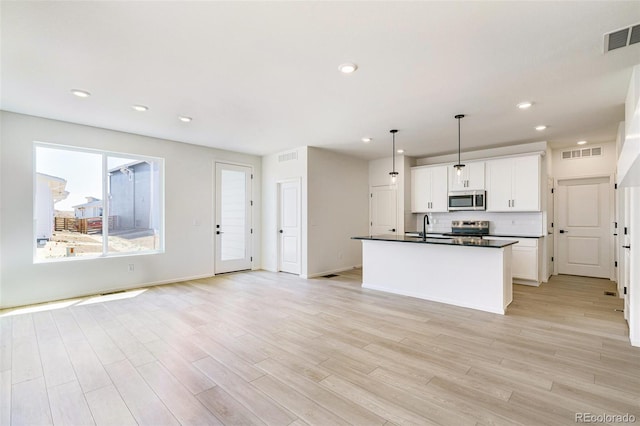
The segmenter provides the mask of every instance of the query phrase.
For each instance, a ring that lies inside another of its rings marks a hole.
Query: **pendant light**
[[[395,129],[392,130],[389,131],[392,135],[392,165],[393,163],[392,172],[388,173],[391,177],[391,184],[396,184],[399,173],[396,171],[395,166],[395,156],[396,152],[395,145],[395,134],[399,131]]]
[[[458,120],[458,163],[453,166],[456,170],[457,177],[461,177],[462,171],[465,166],[465,165],[461,163],[460,157],[461,153],[460,142],[460,120],[466,116],[462,114],[459,114],[454,117]]]

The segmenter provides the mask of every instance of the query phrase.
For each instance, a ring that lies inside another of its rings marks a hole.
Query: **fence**
[[[55,231],[61,231],[65,230],[83,233],[86,234],[91,234],[102,233],[102,217],[86,218],[79,219],[77,218],[71,218],[55,217]],[[108,226],[112,230],[117,222],[117,216],[108,216]]]

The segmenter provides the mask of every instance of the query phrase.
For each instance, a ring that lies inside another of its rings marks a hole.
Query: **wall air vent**
[[[297,160],[298,156],[297,155],[297,151],[292,151],[292,152],[281,154],[278,157],[278,162],[282,162],[294,160]]]
[[[590,148],[581,148],[564,151],[562,151],[561,156],[562,160],[571,159],[587,158],[589,157],[602,156],[602,151],[603,153],[602,147],[592,147]]]
[[[638,43],[640,42],[640,24],[639,24],[632,27],[631,28],[631,34],[629,40],[629,45],[633,44]]]
[[[609,52],[613,50],[631,45],[640,42],[640,24],[636,24],[636,25],[614,31],[604,35],[604,53]]]

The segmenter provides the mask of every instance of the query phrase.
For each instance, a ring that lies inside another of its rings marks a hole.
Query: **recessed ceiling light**
[[[399,149],[398,148],[397,153],[402,154],[405,152],[404,149]]]
[[[580,140],[582,141],[578,141],[577,144],[579,145],[583,145],[587,144],[587,141],[585,140]]]
[[[180,121],[185,122],[191,122],[192,120],[192,118],[190,117],[184,116],[180,116],[178,117]]]
[[[366,143],[370,143],[372,140],[372,138],[368,137],[364,137],[360,140],[362,140],[362,142]]]
[[[133,109],[136,111],[143,112],[148,110],[149,108],[147,106],[141,105],[133,105],[132,108]]]
[[[532,102],[527,101],[523,102],[522,102],[516,105],[520,109],[527,109],[531,107],[533,105]]]
[[[540,131],[542,131],[546,129],[548,127],[545,125],[540,125],[535,127],[535,130]]]
[[[352,73],[358,69],[357,65],[353,63],[344,63],[339,66],[339,70],[343,73],[348,74]]]
[[[73,89],[72,88],[71,93],[78,97],[85,98],[89,97],[91,94],[87,91],[82,90],[78,89]]]

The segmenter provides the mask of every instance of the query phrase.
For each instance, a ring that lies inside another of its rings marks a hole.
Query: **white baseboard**
[[[42,301],[33,301],[18,305],[0,306],[0,309],[17,309],[25,306],[46,304],[75,299],[80,299],[98,296],[98,295],[107,293],[123,291],[129,291],[149,287],[167,284],[178,283],[188,281],[213,277],[212,273],[211,274],[198,275],[165,280],[142,283],[137,283],[126,286],[100,289],[91,293],[62,295],[61,297],[55,299]]]
[[[362,265],[356,265],[352,266],[344,267],[332,270],[305,275],[300,275],[301,277],[302,278],[306,279],[320,277],[325,275],[348,271],[362,267]]]
[[[517,284],[530,286],[539,287],[541,283],[537,281],[525,280],[518,279],[514,279],[512,280],[513,284]]]
[[[137,287],[141,287],[161,285],[174,283],[178,283],[186,281],[201,279],[214,277],[216,274],[206,274],[202,275],[191,276],[182,278],[157,281],[144,284],[137,285]]]

